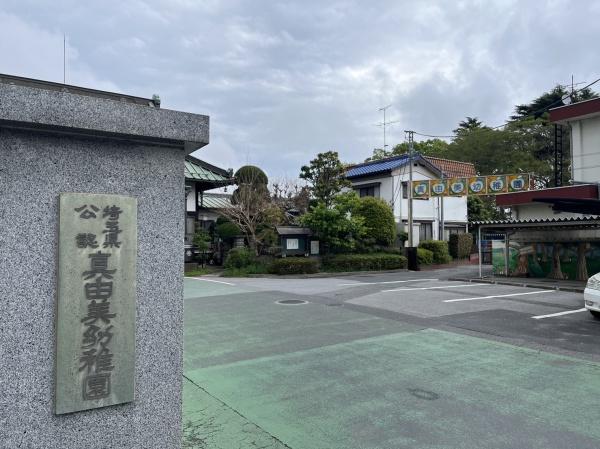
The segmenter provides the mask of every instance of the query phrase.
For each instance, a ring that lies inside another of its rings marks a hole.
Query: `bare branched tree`
[[[220,209],[220,214],[238,226],[247,238],[248,244],[253,251],[257,254],[259,245],[257,229],[264,219],[272,205],[269,192],[267,186],[267,178],[263,171],[255,167],[248,166],[240,168],[236,173],[235,177],[238,187],[234,192],[231,200],[232,206],[227,208]]]

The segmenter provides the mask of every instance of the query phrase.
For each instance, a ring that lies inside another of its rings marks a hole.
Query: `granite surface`
[[[165,148],[124,141],[0,128],[0,313],[2,317],[0,334],[0,448],[172,449],[181,447],[182,315],[183,307],[182,292],[184,212],[183,149]],[[136,337],[135,402],[60,416],[54,414],[54,387],[58,198],[60,192],[112,193],[136,197],[138,202],[137,321]],[[73,122],[86,111],[73,112]],[[1,99],[6,99],[6,88],[2,87]],[[7,116],[5,107],[0,115]]]
[[[209,120],[208,116],[146,106],[108,99],[42,89],[33,87],[4,84],[0,84],[0,123],[35,127],[61,129],[66,132],[87,133],[97,135],[125,136],[146,141],[161,142],[168,142],[184,146],[189,153],[209,143]]]

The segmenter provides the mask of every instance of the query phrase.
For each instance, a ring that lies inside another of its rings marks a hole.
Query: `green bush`
[[[280,275],[293,274],[302,274],[317,273],[319,270],[319,264],[317,259],[310,258],[289,257],[274,260],[269,268],[269,272]]]
[[[225,277],[246,277],[250,275],[261,274],[266,274],[268,271],[268,265],[261,262],[255,262],[241,268],[227,268],[223,271],[222,276]]]
[[[232,248],[228,253],[224,263],[224,268],[228,269],[231,268],[242,268],[247,267],[255,263],[256,259],[255,255],[250,249],[246,248]]]
[[[433,252],[427,249],[418,246],[417,250],[418,264],[421,265],[431,265],[433,262]]]
[[[406,268],[407,264],[407,260],[405,256],[394,254],[386,254],[379,253],[377,254],[343,254],[331,256],[324,260],[324,265],[328,271],[351,271],[374,270],[388,270]]]
[[[362,197],[359,201],[355,211],[356,215],[363,217],[367,236],[375,240],[375,243],[384,246],[390,246],[394,244],[396,237],[396,226],[392,209],[384,200],[373,197]]]
[[[455,258],[461,259],[469,257],[472,248],[473,242],[473,236],[467,232],[462,234],[454,234],[450,235],[449,244],[449,251],[451,256]]]
[[[448,242],[444,241],[430,240],[427,240],[420,242],[419,247],[426,249],[433,252],[433,264],[442,264],[449,263],[452,259],[449,253],[448,246]]]

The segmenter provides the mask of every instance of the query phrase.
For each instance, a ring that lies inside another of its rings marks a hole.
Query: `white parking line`
[[[536,316],[531,317],[534,319],[540,319],[565,315],[570,314],[582,312],[588,310],[585,308],[580,308],[582,309],[564,311],[562,312],[544,315]]]
[[[544,293],[553,293],[553,290],[539,290],[541,291],[526,292],[522,293],[518,293],[499,295],[495,295],[475,297],[467,298],[453,299],[442,301],[448,303],[453,302],[468,301],[482,299],[496,298],[516,296],[527,295],[537,294]]]
[[[420,279],[413,279],[397,281],[393,281],[373,282],[360,282],[350,283],[338,284],[338,286],[346,286],[369,285],[386,284],[403,283],[421,281],[437,281],[440,279],[434,279],[422,278]]]
[[[474,286],[491,286],[494,284],[481,284],[469,283],[471,284],[449,285],[445,286],[425,287],[403,288],[388,290],[382,290],[382,292],[393,292],[403,291],[426,290],[437,289],[454,288]]]
[[[228,282],[215,280],[202,278],[188,277],[186,276],[185,278],[199,281],[203,281],[217,283],[229,285],[234,286],[235,284]]]

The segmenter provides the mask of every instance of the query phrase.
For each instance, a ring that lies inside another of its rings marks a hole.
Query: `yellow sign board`
[[[460,177],[445,179],[437,179],[413,181],[412,186],[412,197],[415,199],[427,199],[430,197],[453,196],[478,195],[492,195],[510,192],[518,192],[525,191],[530,189],[530,176],[527,174],[517,174],[515,175],[498,175],[466,177]]]

